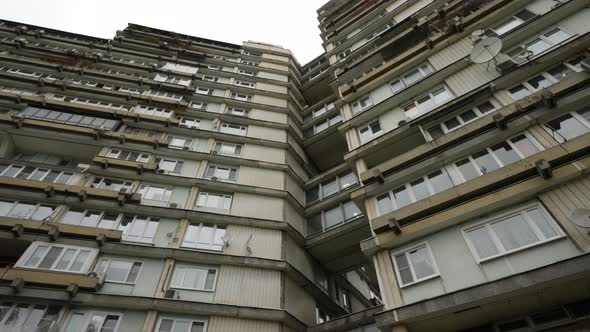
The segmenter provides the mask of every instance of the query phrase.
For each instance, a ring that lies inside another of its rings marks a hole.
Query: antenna
[[[495,37],[490,37],[482,40],[476,43],[470,55],[470,60],[474,63],[478,64],[488,62],[494,60],[500,52],[502,48],[502,42],[499,38]]]
[[[586,208],[576,208],[570,212],[570,219],[577,225],[584,228],[590,228],[590,209]]]

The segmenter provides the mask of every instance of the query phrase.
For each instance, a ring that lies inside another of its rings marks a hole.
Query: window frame
[[[69,245],[59,243],[51,242],[33,241],[17,261],[14,267],[25,269],[76,274],[85,274],[90,271],[99,252],[97,248]],[[47,256],[50,250],[55,247],[61,247],[62,249],[49,268],[40,268],[38,267]],[[56,266],[61,260],[68,249],[72,249],[77,250],[65,269],[55,269]],[[79,271],[71,271],[70,269],[77,259],[82,251],[88,251],[89,253]],[[42,255],[34,266],[27,266],[27,261],[32,258],[35,252],[41,246],[46,246],[47,250]]]
[[[48,218],[51,220],[56,216],[57,212],[57,206],[49,204],[35,202],[10,199],[0,198],[0,202],[8,202],[12,204],[6,215],[0,215],[0,217],[4,218],[23,219],[33,220],[42,222],[43,220]],[[9,215],[18,204],[25,204],[35,206],[34,210],[28,213],[26,217],[22,217],[14,216]],[[52,213],[48,216],[40,220],[31,218],[40,210],[38,209],[43,206],[44,207],[49,207],[53,208]]]
[[[382,125],[381,127],[380,119],[376,119],[364,125],[357,127],[357,132],[360,144],[361,145],[363,145],[379,137],[384,134],[384,131]],[[363,129],[367,129],[371,131],[371,137],[365,140],[363,139],[362,130],[365,130]],[[372,127],[376,122],[380,129],[376,132],[373,132],[373,128]]]
[[[140,260],[135,260],[131,259],[107,257],[108,258],[99,258],[95,266],[94,271],[98,273],[104,273],[105,278],[105,282],[120,284],[131,285],[135,285],[144,267],[144,261]],[[131,263],[131,266],[127,272],[125,276],[125,280],[127,280],[132,270],[135,263],[140,263],[140,267],[138,272],[133,282],[121,281],[113,280],[108,278],[108,269],[113,261]],[[107,264],[104,271],[99,271],[103,262],[107,262]]]
[[[203,177],[207,179],[211,179],[215,177],[219,180],[229,181],[233,182],[237,182],[239,174],[239,166],[230,166],[221,164],[213,163],[208,163],[208,164],[203,175]],[[220,177],[216,175],[215,175],[218,169],[227,169],[228,174],[227,178]],[[214,169],[213,170],[214,175],[210,176],[207,175],[210,169]],[[235,178],[231,178],[232,171],[235,175]]]
[[[509,50],[504,53],[508,56],[514,61],[519,64],[532,60],[548,52],[561,45],[570,41],[579,35],[575,33],[572,33],[568,30],[559,25],[554,25],[531,37],[522,42],[521,44]],[[529,44],[538,39],[550,45],[549,47],[536,54],[534,54],[527,58],[521,57],[515,57],[515,53],[519,50],[521,52],[529,48],[524,46],[529,45]],[[556,30],[559,30],[569,35],[569,37],[565,39],[558,43],[553,42],[546,36]]]
[[[72,309],[68,315],[68,319],[64,323],[63,327],[64,331],[66,331],[71,320],[74,315],[78,314],[82,314],[84,318],[84,323],[80,326],[82,326],[84,331],[88,330],[88,326],[92,320],[93,317],[98,316],[104,316],[101,321],[101,325],[99,326],[97,331],[101,331],[103,327],[104,322],[107,316],[118,316],[116,327],[112,331],[117,332],[120,326],[123,316],[122,312],[107,311],[93,310],[88,311],[81,309]]]
[[[241,136],[246,136],[247,132],[248,126],[239,125],[225,122],[223,122],[219,127],[219,131],[223,133],[232,135]],[[225,130],[223,128],[229,128]],[[235,132],[239,130],[239,132]]]
[[[402,249],[393,251],[390,251],[390,258],[392,261],[397,280],[398,286],[401,288],[405,288],[429,280],[436,278],[441,277],[439,269],[435,258],[428,241],[424,241]],[[416,276],[414,267],[412,261],[409,256],[410,252],[421,248],[425,248],[431,260],[434,274],[418,279]],[[403,255],[405,256],[409,266],[413,281],[409,283],[403,284],[399,267],[395,256]]]
[[[216,288],[220,270],[221,269],[217,266],[198,264],[192,264],[180,262],[177,262],[174,266],[168,287],[168,288],[172,289],[205,292],[212,293],[216,291]],[[201,289],[192,287],[185,287],[181,285],[176,285],[174,284],[179,267],[186,269],[188,268],[205,270],[207,273],[211,270],[215,270],[215,277],[213,281],[212,289],[204,289],[206,288]]]
[[[538,201],[533,201],[518,206],[494,215],[483,218],[471,225],[462,228],[461,231],[463,238],[469,249],[475,261],[479,264],[522,251],[567,237],[565,233],[562,229],[558,221],[547,211],[542,203]],[[502,221],[517,215],[521,215],[538,239],[538,241],[510,250],[506,250],[499,237],[492,228],[491,225]],[[484,258],[480,258],[474,245],[468,235],[469,231],[485,228],[489,237],[493,242],[498,253]],[[558,235],[550,238],[546,238],[535,223],[526,213],[527,212],[537,208],[553,228]]]
[[[210,251],[218,252],[222,252],[224,248],[225,244],[223,238],[227,233],[227,225],[223,225],[211,223],[201,222],[190,222],[186,229],[182,238],[181,247],[185,248]],[[212,235],[212,239],[208,239],[206,242],[201,240],[202,231],[204,227],[209,227],[213,229]],[[190,226],[197,227],[196,234],[194,235],[195,241],[188,242],[187,237],[189,237]],[[215,239],[217,236],[217,230],[223,230],[222,240],[222,244],[215,243]]]
[[[229,193],[210,191],[201,191],[196,194],[198,195],[197,196],[194,205],[195,208],[199,209],[213,209],[226,211],[230,211],[232,207],[234,195]],[[206,201],[208,201],[210,195],[214,195],[219,196],[225,199],[229,198],[229,206],[227,209],[222,206],[222,207],[217,206],[213,207],[205,205],[198,205],[199,199],[202,195],[207,195]]]
[[[371,108],[375,105],[370,94],[370,93],[357,98],[354,102],[350,103],[350,105],[351,111],[353,115],[359,114]],[[362,106],[362,103],[365,103],[365,106]]]
[[[227,142],[220,141],[216,141],[214,147],[213,151],[217,152],[219,154],[229,156],[234,156],[238,157],[241,156],[244,146],[243,144]],[[228,153],[222,152],[223,146],[227,146],[234,145],[234,153]],[[239,153],[235,152],[239,147]]]
[[[173,323],[171,331],[175,331],[174,328],[175,326],[177,321],[184,321],[189,322],[189,329],[192,329],[192,323],[196,322],[203,323],[204,323],[203,327],[203,331],[207,332],[208,326],[208,320],[199,319],[185,318],[176,317],[170,316],[160,316],[156,325],[154,332],[160,332],[161,325],[163,320],[171,320],[174,322]],[[188,331],[181,331],[184,332],[190,332],[190,330],[186,330]]]

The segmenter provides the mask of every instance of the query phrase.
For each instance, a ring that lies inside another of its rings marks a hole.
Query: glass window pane
[[[498,164],[489,153],[487,150],[483,150],[476,153],[472,156],[475,162],[478,166],[481,172],[481,173],[485,174],[499,168]]]
[[[100,332],[114,332],[117,325],[117,324],[119,317],[115,315],[107,315],[100,330]]]
[[[428,131],[433,140],[443,136],[445,134],[439,124],[435,126],[431,127]]]
[[[162,319],[160,323],[160,325],[158,329],[158,332],[171,332],[173,324],[173,320],[169,319]]]
[[[545,36],[551,43],[556,44],[560,43],[570,37],[570,34],[560,29],[555,29],[545,34]]]
[[[437,105],[443,104],[446,101],[452,98],[452,96],[449,91],[444,88],[442,88],[432,93],[433,94],[434,100]]]
[[[527,81],[535,90],[536,91],[538,91],[546,87],[548,87],[552,85],[552,84],[548,79],[541,75],[539,75]]]
[[[461,124],[458,119],[454,118],[452,118],[444,122],[444,124],[449,131],[450,131],[460,126]]]
[[[398,80],[391,82],[390,85],[394,94],[404,89],[405,87],[405,85],[401,80]]]
[[[7,216],[9,212],[12,208],[15,202],[9,201],[0,200],[0,215],[3,216]]]
[[[107,270],[106,277],[108,280],[122,282],[126,281],[126,278],[132,264],[129,262],[113,260],[112,259]]]
[[[204,289],[209,290],[213,290],[214,286],[215,277],[216,275],[216,270],[212,269],[209,269],[207,272],[206,278],[204,286]]]
[[[459,161],[455,163],[463,177],[465,181],[468,181],[478,176],[479,176],[479,174],[471,162],[468,158]]]
[[[187,332],[190,326],[189,322],[187,321],[178,321],[178,319],[175,323],[173,330],[173,332]]]
[[[396,202],[397,206],[398,209],[403,207],[411,203],[412,203],[408,192],[406,187],[402,185],[402,187],[397,188],[392,191]]]
[[[428,178],[433,189],[435,193],[438,193],[446,190],[452,187],[454,185],[453,184],[450,178],[447,173],[441,170],[438,170],[428,175]]]
[[[82,331],[82,329],[85,319],[84,314],[80,313],[74,313],[71,317],[65,330],[65,332],[78,332]]]
[[[467,235],[479,258],[482,259],[498,254],[499,252],[490,235],[486,227],[480,227],[467,232]]]
[[[322,184],[322,198],[324,198],[336,193],[339,191],[338,184],[336,180],[333,180],[333,181],[326,183]]]
[[[57,258],[59,256],[63,249],[63,247],[51,247],[39,265],[38,268],[47,269],[51,268],[52,264],[53,265]]]
[[[40,221],[44,220],[50,216],[53,212],[55,208],[54,207],[46,206],[39,206],[36,210],[31,217],[31,219]]]
[[[507,251],[513,250],[538,241],[538,239],[529,225],[522,216],[518,214],[497,222],[490,225]]]
[[[71,267],[69,271],[76,272],[81,271],[82,268],[86,262],[90,254],[90,250],[81,250]]]
[[[142,264],[141,262],[134,262],[131,268],[131,270],[127,277],[126,282],[130,283],[134,283],[140,271]]]
[[[417,201],[421,200],[431,195],[427,185],[424,179],[420,178],[410,183],[412,190]]]
[[[412,263],[414,270],[415,275],[417,279],[421,279],[435,274],[433,263],[431,259],[430,253],[428,251],[426,247],[423,247],[409,252],[408,255]]]
[[[36,267],[39,262],[45,254],[49,247],[43,245],[39,245],[34,251],[33,253],[24,265],[28,267]]]
[[[530,95],[531,93],[524,85],[520,84],[510,89],[509,90],[509,91],[512,96],[514,100],[518,100]]]
[[[466,123],[472,121],[477,118],[477,114],[472,110],[469,110],[459,115],[462,120]]]
[[[552,46],[548,43],[542,40],[537,38],[526,45],[525,46],[527,50],[531,51],[533,55],[539,54],[540,53],[546,50]]]
[[[396,255],[395,258],[397,266],[398,271],[401,277],[401,284],[404,285],[410,283],[414,281],[409,265],[407,258],[404,253],[399,255]]]
[[[344,189],[348,187],[358,183],[358,181],[356,176],[353,171],[350,173],[349,173],[340,177],[340,185],[342,189]]]
[[[343,217],[343,212],[341,206],[336,207],[326,211],[324,214],[326,228],[330,228],[331,227],[339,224],[343,222],[344,218]]]
[[[393,204],[389,195],[390,194],[385,194],[377,197],[377,201],[379,213],[381,215],[385,214],[393,210]]]
[[[306,191],[306,202],[309,203],[313,202],[319,199],[319,189],[320,188],[316,187]]]
[[[539,229],[543,235],[547,239],[552,238],[558,235],[558,233],[554,227],[545,216],[538,208],[534,208],[527,211],[527,215]]]
[[[31,217],[33,213],[36,209],[36,205],[32,204],[24,203],[17,203],[8,214],[7,216],[10,217],[23,219],[27,219]]]
[[[55,267],[55,269],[60,270],[64,270],[68,267],[77,251],[76,249],[68,248],[64,253],[59,261]]]
[[[191,328],[190,332],[204,332],[204,323],[200,322],[193,322]]]
[[[343,205],[345,217],[345,220],[349,220],[356,217],[361,215],[362,213],[355,203],[351,201],[349,201],[343,204]]]
[[[539,152],[539,148],[536,147],[529,138],[524,135],[520,135],[516,137],[515,137],[510,140],[517,148],[521,153],[528,157]]]
[[[321,219],[321,214],[317,214],[317,215],[311,217],[307,219],[307,235],[310,236],[319,233],[321,233],[323,230]]]
[[[495,109],[494,105],[490,102],[488,101],[477,106],[477,109],[483,114],[487,113]]]
[[[491,147],[491,149],[501,162],[505,166],[510,164],[521,159],[519,156],[508,143],[502,142]]]
[[[582,124],[579,120],[575,118],[570,114],[566,114],[553,120],[547,122],[546,125],[552,132],[553,136],[560,142],[563,142],[574,138],[583,134],[588,133],[590,129]]]

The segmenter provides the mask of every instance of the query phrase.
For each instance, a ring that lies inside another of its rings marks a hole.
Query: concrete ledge
[[[352,329],[362,327],[371,324],[375,323],[374,315],[379,314],[383,310],[383,306],[382,305],[371,308],[342,317],[335,319],[329,321],[309,328],[307,332],[341,332],[348,331]]]
[[[81,292],[72,297],[64,291],[53,290],[49,289],[29,288],[25,287],[18,295],[14,295],[12,289],[7,286],[0,286],[0,296],[5,299],[10,297],[15,300],[31,298],[69,303],[73,302],[79,305],[89,305],[116,309],[143,310],[156,310],[167,313],[176,314],[215,316],[272,321],[283,323],[298,332],[307,332],[307,326],[285,310],[280,309],[260,308],[221,304],[185,301],[169,299],[118,295],[112,295]]]
[[[98,278],[90,276],[49,271],[38,271],[15,268],[10,268],[4,270],[0,278],[1,281],[14,281],[20,278],[27,284],[43,285],[63,287],[68,287],[73,284],[83,289],[93,290],[97,288]]]
[[[111,241],[120,242],[122,237],[122,231],[118,230],[105,229],[64,224],[56,223],[49,223],[32,220],[4,217],[0,217],[0,229],[8,229],[18,225],[22,225],[26,231],[34,231],[49,232],[57,230],[57,233],[53,236],[58,236],[62,234],[72,235],[85,237],[94,238],[104,235],[106,239]]]
[[[538,291],[545,288],[561,286],[567,288],[569,283],[579,280],[589,280],[590,274],[590,253],[530,271],[487,283],[404,306],[378,313],[375,317],[378,325],[381,329],[396,325],[413,323],[432,319],[496,301],[500,299],[506,299],[518,297]],[[458,320],[457,324],[462,323]]]

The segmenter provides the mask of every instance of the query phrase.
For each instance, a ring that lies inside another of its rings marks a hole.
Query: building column
[[[146,316],[143,327],[141,331],[144,332],[150,332],[154,331],[157,320],[158,312],[155,310],[148,310]]]

